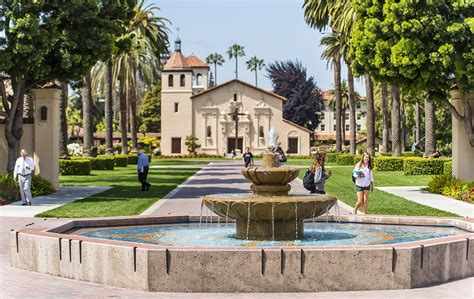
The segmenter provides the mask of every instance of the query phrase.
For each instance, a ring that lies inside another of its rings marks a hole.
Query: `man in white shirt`
[[[27,155],[27,151],[23,148],[21,151],[21,156],[16,161],[14,169],[14,179],[19,181],[18,182],[21,196],[22,200],[22,205],[26,205],[30,206],[32,197],[31,194],[31,188],[32,174],[35,168],[34,162],[32,158]]]

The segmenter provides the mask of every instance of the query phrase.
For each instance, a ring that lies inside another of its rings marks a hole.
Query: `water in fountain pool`
[[[140,226],[108,227],[77,229],[69,233],[90,237],[124,241],[145,243],[166,246],[192,246],[213,247],[248,246],[329,246],[352,245],[377,245],[392,244],[445,237],[465,233],[465,231],[454,227],[418,226],[344,223],[319,222],[305,228],[305,237],[301,240],[280,241],[268,240],[264,241],[235,239],[235,225],[230,223],[228,227],[220,226],[210,229],[200,228],[198,223],[156,225]]]

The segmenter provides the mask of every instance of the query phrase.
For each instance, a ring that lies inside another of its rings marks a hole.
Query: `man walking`
[[[31,207],[31,198],[32,200],[31,192],[31,188],[32,174],[35,168],[34,162],[32,158],[28,156],[27,150],[23,149],[21,151],[21,156],[16,161],[14,169],[14,180],[18,180],[19,188],[23,206],[27,205]]]
[[[138,163],[137,168],[138,174],[138,178],[142,185],[142,191],[148,191],[151,186],[151,184],[147,182],[146,183],[149,167],[149,160],[148,156],[143,153],[142,149],[138,149]]]

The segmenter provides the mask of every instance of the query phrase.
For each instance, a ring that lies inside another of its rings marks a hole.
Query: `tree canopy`
[[[312,77],[307,78],[306,69],[300,62],[287,61],[283,62],[278,61],[268,65],[266,69],[267,73],[267,77],[271,80],[274,92],[288,99],[284,104],[283,109],[283,117],[297,124],[305,127],[312,131],[319,125],[319,117],[317,112],[321,111],[323,105],[321,97],[321,91]]]

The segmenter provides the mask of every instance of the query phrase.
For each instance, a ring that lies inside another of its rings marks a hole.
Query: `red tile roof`
[[[181,52],[173,52],[173,53],[164,66],[164,69],[172,69],[185,68],[189,68],[186,58]]]
[[[208,64],[203,61],[196,56],[197,55],[191,54],[186,59],[186,61],[189,67],[203,67],[207,68],[208,66]]]

